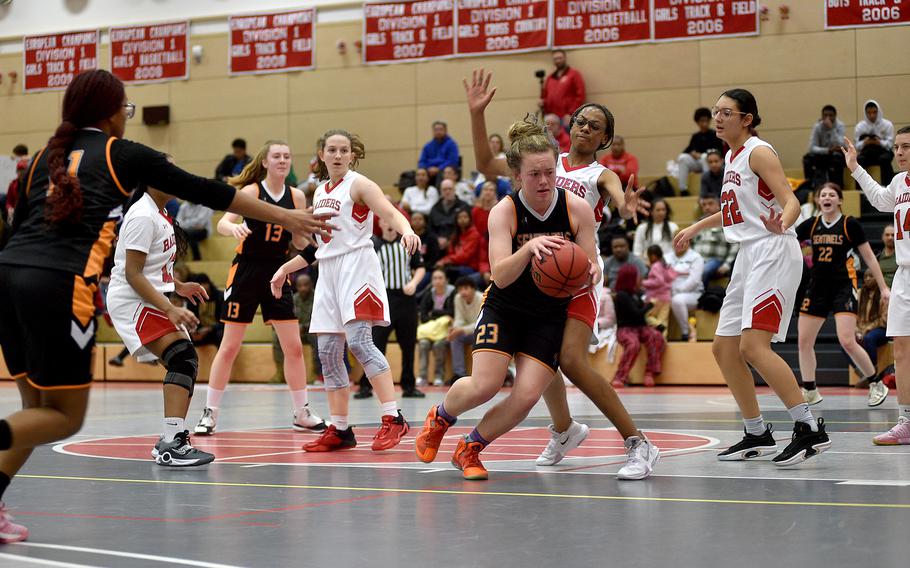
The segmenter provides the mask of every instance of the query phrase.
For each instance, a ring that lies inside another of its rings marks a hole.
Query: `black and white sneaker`
[[[831,441],[826,433],[823,418],[818,418],[818,431],[812,431],[810,425],[804,422],[795,422],[791,443],[778,455],[773,458],[772,462],[778,466],[788,466],[800,463],[831,448]]]
[[[744,431],[745,437],[738,443],[721,452],[717,456],[718,460],[723,461],[739,461],[751,459],[773,454],[777,452],[777,444],[772,434],[773,428],[771,424],[768,424],[765,431],[762,435],[754,435]]]
[[[152,452],[152,455],[158,465],[174,467],[187,467],[204,465],[212,462],[216,458],[213,454],[194,448],[189,441],[189,432],[185,431],[177,434],[172,442],[165,442],[161,437]]]
[[[292,423],[292,428],[297,431],[308,431],[321,432],[326,430],[327,426],[324,420],[310,411],[308,404],[294,413],[294,417]]]

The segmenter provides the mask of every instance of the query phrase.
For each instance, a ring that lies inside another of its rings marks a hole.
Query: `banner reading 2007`
[[[755,0],[652,0],[652,11],[654,35],[654,41],[665,41],[751,35],[757,35],[759,31],[759,2]]]
[[[484,55],[494,53],[527,51],[545,49],[549,47],[549,33],[550,21],[548,0],[457,0],[458,16],[457,51],[458,55]]]
[[[649,41],[651,37],[650,24],[650,0],[554,0],[554,47],[579,47],[599,45],[613,45],[634,42],[642,42]]]
[[[421,0],[411,1],[368,3],[364,5],[364,62],[369,63],[384,63],[396,61],[409,61],[452,56],[455,52],[454,29],[454,0]]]

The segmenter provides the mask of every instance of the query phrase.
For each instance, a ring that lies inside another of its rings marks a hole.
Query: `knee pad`
[[[349,386],[349,376],[344,362],[345,350],[345,340],[343,335],[335,334],[318,334],[317,341],[319,358],[322,368],[326,391],[333,391],[339,390]]]
[[[162,354],[161,359],[167,371],[164,380],[164,384],[173,384],[186,389],[192,397],[198,372],[198,355],[192,343],[185,339],[181,339],[168,346]]]
[[[389,364],[382,352],[375,345],[372,335],[372,328],[369,322],[357,320],[344,325],[345,329],[348,345],[354,355],[364,368],[365,375],[370,379],[383,372],[389,370]]]

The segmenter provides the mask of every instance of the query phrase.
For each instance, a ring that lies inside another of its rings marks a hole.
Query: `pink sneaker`
[[[910,420],[904,417],[900,417],[897,424],[888,431],[873,438],[874,445],[910,445]]]
[[[12,543],[26,540],[28,536],[28,529],[21,525],[12,522],[13,517],[8,513],[5,504],[0,503],[0,544]]]

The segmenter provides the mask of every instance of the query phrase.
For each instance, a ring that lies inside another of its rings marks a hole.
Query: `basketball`
[[[574,296],[589,284],[589,259],[583,249],[574,242],[568,241],[560,249],[553,251],[553,255],[542,255],[542,259],[532,258],[531,272],[533,281],[542,292],[552,297],[563,298]]]

